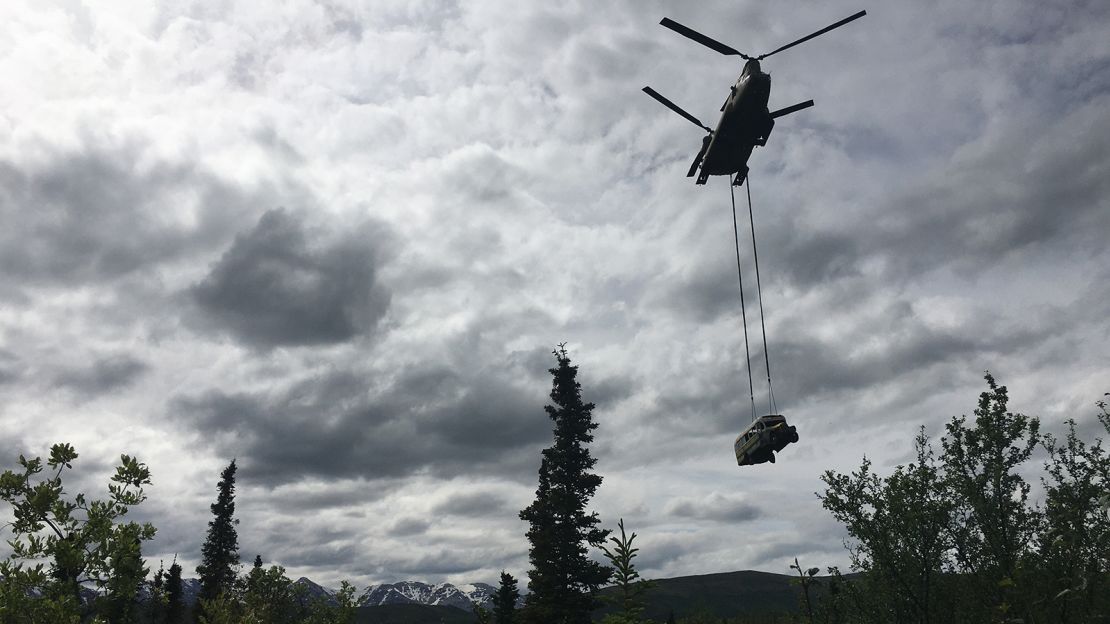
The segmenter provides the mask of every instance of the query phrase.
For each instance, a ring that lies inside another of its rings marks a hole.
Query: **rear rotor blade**
[[[740,56],[746,59],[750,57],[728,46],[689,28],[666,17],[661,20],[660,24],[672,30],[724,55],[735,55]]]
[[[851,16],[795,41],[770,52],[759,56],[757,60],[760,60],[814,38],[866,15],[866,11],[864,10]]]
[[[693,161],[687,173],[686,177],[693,177],[705,154],[711,141],[712,137],[711,135],[707,135],[703,140],[701,148]]]
[[[644,86],[643,91],[658,101],[662,104],[691,122],[709,132],[712,130],[703,124],[696,118],[682,109],[672,102],[658,93],[649,86]]]
[[[814,106],[814,100],[808,100],[770,113],[772,119],[796,112],[803,109]]]

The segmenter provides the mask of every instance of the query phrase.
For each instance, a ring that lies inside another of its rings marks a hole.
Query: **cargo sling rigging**
[[[753,423],[756,418],[756,411],[754,395],[754,387],[751,368],[746,309],[741,264],[738,228],[735,200],[735,189],[738,180],[734,177],[730,186],[738,280],[740,293],[746,364],[748,375],[752,417]],[[777,406],[772,388],[771,371],[768,351],[761,290],[761,285],[750,188],[750,174],[745,181],[748,202],[754,261],[763,345],[763,352],[766,365],[769,413],[776,414]]]

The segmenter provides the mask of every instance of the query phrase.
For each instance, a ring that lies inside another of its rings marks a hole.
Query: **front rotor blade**
[[[800,39],[779,48],[771,52],[759,56],[758,59],[761,60],[782,51],[807,41],[848,23],[866,15],[866,11],[864,10],[844,19]]]
[[[666,17],[661,20],[660,24],[724,55],[736,55],[748,59],[748,56],[728,46],[689,28]]]
[[[709,132],[712,130],[704,125],[697,119],[669,100],[658,93],[649,86],[645,86],[642,90],[665,106],[669,108],[691,122]]]
[[[784,108],[770,113],[769,116],[773,119],[802,110],[806,108],[814,106],[814,100],[807,100],[807,101]]]

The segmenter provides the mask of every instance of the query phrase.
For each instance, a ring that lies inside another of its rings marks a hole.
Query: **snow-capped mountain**
[[[450,583],[430,584],[417,581],[404,581],[396,583],[369,586],[357,602],[362,606],[375,606],[393,604],[417,604],[455,607],[467,611],[473,611],[477,605],[492,611],[496,588],[486,583],[462,584],[456,586]],[[338,590],[324,587],[305,577],[301,577],[292,583],[304,588],[304,596],[309,599],[322,598],[333,604]],[[191,606],[196,604],[201,588],[199,578],[182,578],[182,597],[185,604]],[[151,592],[148,580],[139,589],[139,600],[148,600]],[[82,588],[83,600],[90,601],[98,595],[93,588]],[[523,596],[517,605],[523,604]]]
[[[374,606],[388,604],[418,604],[450,606],[469,611],[473,610],[476,604],[488,608],[492,608],[492,599],[495,589],[487,584],[479,583],[457,586],[447,583],[432,585],[416,581],[404,581],[396,583],[370,586],[360,599],[359,604],[367,606]]]
[[[200,580],[196,578],[182,578],[182,599],[184,604],[188,605],[192,605],[197,602],[201,588]]]

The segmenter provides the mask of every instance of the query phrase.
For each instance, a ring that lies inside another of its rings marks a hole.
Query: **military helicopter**
[[[765,145],[777,118],[813,106],[813,99],[771,112],[768,108],[770,85],[770,75],[761,71],[760,61],[770,56],[802,43],[866,15],[866,10],[860,12],[768,53],[753,57],[732,48],[668,18],[663,18],[660,24],[722,54],[739,56],[746,60],[742,72],[720,110],[722,114],[715,130],[705,125],[696,118],[648,86],[642,90],[658,101],[708,133],[686,176],[691,178],[698,171],[697,184],[705,184],[710,175],[736,175],[733,183],[738,186],[742,184],[748,172],[747,161],[754,147]]]

